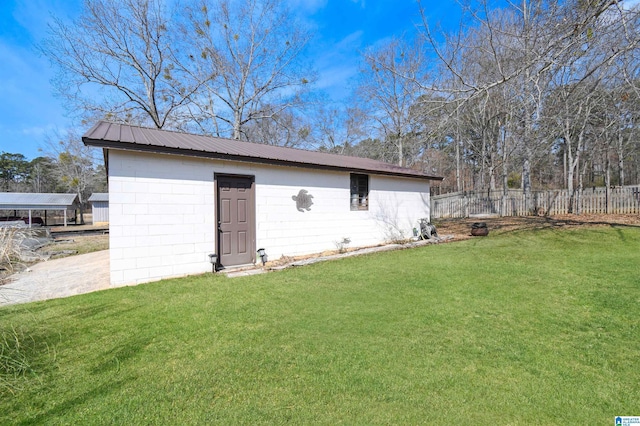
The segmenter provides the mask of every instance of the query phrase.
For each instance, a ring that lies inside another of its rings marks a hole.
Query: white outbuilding
[[[109,198],[108,193],[92,193],[88,200],[92,207],[92,221],[93,225],[107,225],[109,222]]]
[[[419,171],[373,160],[125,125],[100,121],[81,138],[86,145],[103,148],[109,183],[110,265],[112,286],[126,285],[212,271],[211,258],[217,258],[217,268],[229,268],[259,263],[261,259],[257,252],[260,248],[271,260],[332,250],[349,240],[349,248],[371,246],[410,237],[419,220],[430,217],[430,181],[443,179]]]

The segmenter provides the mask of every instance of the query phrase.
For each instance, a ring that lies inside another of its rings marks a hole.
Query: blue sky
[[[47,24],[53,15],[64,18],[76,15],[80,7],[81,0],[0,0],[0,152],[20,153],[31,159],[41,155],[40,149],[46,149],[46,139],[56,131],[63,132],[70,124],[61,101],[54,96],[50,82],[55,73],[46,58],[41,58],[33,47],[46,36]],[[292,5],[315,30],[316,34],[311,50],[319,76],[318,87],[335,99],[345,94],[347,82],[358,70],[359,51],[393,37],[411,33],[420,19],[417,1],[412,0],[289,0]],[[459,8],[454,0],[422,0],[431,24],[441,23],[446,26],[457,23],[459,16]]]

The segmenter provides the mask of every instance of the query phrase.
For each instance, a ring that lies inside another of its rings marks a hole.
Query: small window
[[[351,210],[368,210],[369,201],[368,198],[369,194],[368,179],[368,175],[360,174],[350,174],[350,184],[351,191],[350,206]]]

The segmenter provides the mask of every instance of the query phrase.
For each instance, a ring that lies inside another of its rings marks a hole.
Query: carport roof
[[[71,208],[75,205],[77,198],[77,194],[49,193],[20,193],[0,192],[0,210],[58,210]]]
[[[442,180],[442,177],[431,176],[419,171],[365,158],[354,157],[239,141],[235,140],[134,126],[103,121],[99,121],[81,138],[86,145],[100,147],[104,149],[119,149],[123,150],[181,155],[266,164],[378,174],[429,180]]]
[[[92,203],[95,202],[108,202],[109,200],[109,194],[107,193],[92,193],[92,194],[88,199],[87,201]]]

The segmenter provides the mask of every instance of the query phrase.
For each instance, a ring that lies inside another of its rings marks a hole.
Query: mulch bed
[[[438,219],[433,221],[440,235],[453,234],[454,240],[459,240],[473,238],[471,234],[472,224],[479,222],[485,222],[489,231],[489,235],[494,232],[499,233],[521,230],[569,227],[603,226],[620,225],[640,227],[640,215],[636,214],[614,215],[568,215],[546,216],[506,217],[483,217],[456,219]]]

